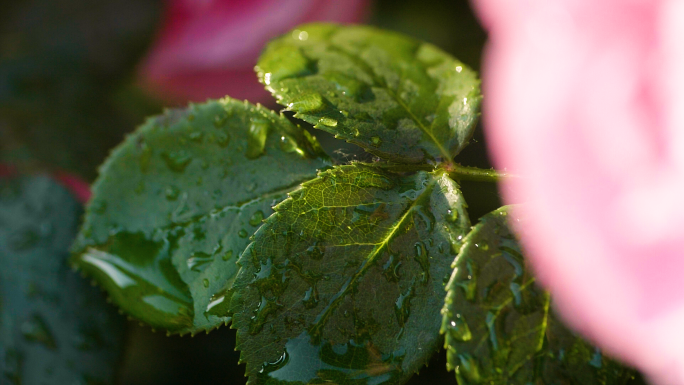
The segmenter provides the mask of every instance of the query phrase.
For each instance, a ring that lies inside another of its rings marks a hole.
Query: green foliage
[[[226,98],[181,110],[173,110],[151,119],[114,151],[101,170],[101,175],[93,186],[93,197],[87,208],[83,229],[75,245],[73,263],[100,282],[116,303],[134,317],[173,333],[186,334],[211,329],[230,320],[224,309],[230,301],[226,296],[237,271],[235,261],[249,242],[248,238],[271,212],[271,206],[286,197],[286,193],[302,182],[315,176],[318,169],[326,165],[319,157],[317,142],[283,117],[265,109]]]
[[[441,344],[440,328],[446,335],[449,368],[456,369],[459,384],[621,384],[634,375],[568,331],[550,311],[549,295],[535,286],[517,243],[505,224],[506,207],[484,217],[471,233],[467,207],[457,181],[493,182],[500,176],[493,170],[483,170],[454,163],[454,157],[469,143],[478,115],[480,96],[476,73],[435,47],[397,34],[362,26],[306,25],[270,43],[258,63],[257,74],[270,91],[298,117],[381,158],[370,164],[331,165],[316,140],[282,115],[228,98],[165,113],[149,120],[116,149],[101,168],[74,251],[73,263],[100,283],[119,306],[134,317],[170,333],[195,334],[232,321],[250,384],[403,384],[427,362]],[[448,282],[455,254],[457,268]]]
[[[448,276],[452,249],[470,227],[462,196],[456,183],[440,170],[431,173],[421,172],[406,176],[396,175],[368,165],[352,164],[323,172],[315,179],[306,183],[276,207],[275,212],[256,233],[253,241],[238,261],[242,268],[235,283],[231,309],[234,313],[233,326],[238,329],[238,343],[251,383],[402,383],[426,363],[439,346],[440,309],[443,302],[443,285]]]
[[[79,218],[82,212],[80,206],[65,189],[44,176],[0,181],[0,304],[0,384],[113,384],[122,346],[123,320],[110,305],[105,304],[103,294],[70,270],[66,262],[70,245],[76,235]]]
[[[269,43],[256,68],[260,80],[282,105],[295,112],[295,116],[356,145],[375,155],[392,160],[415,163],[439,159],[448,162],[466,146],[472,135],[479,112],[480,95],[477,75],[464,64],[432,45],[414,40],[405,36],[364,26],[338,26],[327,24],[312,24],[303,26]]]
[[[600,351],[569,331],[551,309],[551,299],[548,293],[538,287],[518,242],[509,228],[509,206],[505,206],[483,217],[464,240],[462,248],[454,263],[455,268],[447,287],[448,292],[443,311],[442,331],[446,338],[448,369],[455,370],[459,385],[476,384],[623,384],[634,378],[635,373],[602,355]]]

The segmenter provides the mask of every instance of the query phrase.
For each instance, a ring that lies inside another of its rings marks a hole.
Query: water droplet
[[[222,257],[223,261],[227,261],[231,259],[233,255],[233,250],[228,250]]]
[[[421,277],[422,275],[421,282],[426,283],[429,278],[429,259],[428,252],[426,248],[424,243],[419,241],[414,244],[415,257],[414,258],[419,264],[422,269]]]
[[[340,72],[330,71],[324,73],[324,77],[335,85],[337,90],[341,91],[343,95],[351,98],[356,101],[360,101],[365,93],[369,90],[369,86],[363,82]]]
[[[223,127],[226,123],[228,118],[227,114],[219,114],[214,117],[214,121],[213,122],[215,127],[218,128]]]
[[[289,110],[305,113],[310,113],[319,111],[325,108],[326,103],[322,95],[316,93],[312,93],[303,96],[296,101],[290,104],[288,107]]]
[[[220,131],[222,132],[217,132],[215,136],[216,138],[216,142],[220,147],[225,148],[230,144],[230,137],[228,133],[224,132]]]
[[[459,216],[458,211],[449,209],[447,212],[446,220],[449,222],[456,222]]]
[[[338,123],[339,122],[335,119],[328,117],[322,117],[319,119],[319,123],[325,126],[330,127],[336,127]]]
[[[264,218],[264,214],[261,210],[257,210],[251,217],[248,223],[252,226],[259,226],[262,222]]]
[[[202,282],[203,282],[203,286],[206,288],[208,288],[210,283],[208,279],[204,278]]]
[[[256,159],[264,153],[266,140],[270,127],[270,122],[264,119],[253,119],[250,125],[247,143],[246,157],[250,159]]]
[[[478,361],[470,355],[466,353],[458,354],[459,360],[459,364],[456,370],[457,376],[463,376],[469,382],[462,381],[459,379],[459,384],[477,383],[481,382],[481,376]]]
[[[450,337],[458,341],[463,342],[471,340],[472,336],[471,332],[468,325],[460,314],[457,314],[454,318],[453,316],[451,320],[447,325],[447,331]]]
[[[245,229],[241,229],[238,233],[238,236],[242,238],[244,238],[248,237],[249,234],[248,233]]]
[[[56,344],[54,338],[45,321],[39,315],[33,315],[21,324],[20,329],[22,334],[27,341],[36,342],[41,344],[50,349],[56,349]]]
[[[514,306],[518,307],[522,305],[522,298],[521,287],[518,283],[514,282],[511,282],[509,286],[514,298]]]
[[[180,193],[180,191],[177,187],[173,186],[170,186],[166,188],[165,192],[165,196],[167,200],[171,201],[175,201],[178,197]]]
[[[372,138],[371,136],[371,144],[376,147],[378,147],[380,146],[382,142],[381,138],[377,136],[373,136]]]
[[[233,292],[232,290],[225,288],[220,291],[212,295],[209,300],[209,303],[205,312],[205,316],[213,315],[214,316],[223,317],[227,316],[229,308],[230,302]]]
[[[354,129],[354,134],[353,132],[354,137],[359,137],[360,135],[360,131],[358,129]]]
[[[189,134],[188,137],[190,140],[199,143],[201,143],[203,136],[203,132],[199,131],[194,131]]]
[[[187,261],[187,267],[191,270],[196,272],[200,272],[206,269],[211,262],[213,262],[213,256],[209,254],[202,252],[195,252]]]
[[[303,301],[305,308],[310,309],[311,309],[315,308],[318,304],[319,300],[318,296],[318,292],[315,285],[314,285],[307,290],[303,299]]]
[[[314,260],[320,260],[324,257],[325,253],[325,246],[322,246],[318,245],[318,242],[314,242],[314,245],[308,247],[306,251],[308,257]]]
[[[398,282],[400,278],[399,273],[399,269],[402,264],[401,260],[399,255],[391,254],[390,255],[387,261],[383,266],[383,274],[389,282]]]
[[[493,349],[495,351],[499,349],[498,339],[496,327],[496,316],[493,312],[488,312],[486,316],[485,322],[487,326],[489,334],[489,338]]]
[[[166,152],[162,153],[162,157],[166,163],[169,168],[173,171],[178,172],[183,172],[190,162],[191,162],[192,158],[187,152],[183,150],[178,150],[180,151]]]
[[[279,142],[280,147],[283,152],[289,153],[293,152],[297,150],[297,145],[295,141],[294,140],[287,136],[281,136],[280,143]]]
[[[398,324],[403,328],[410,315],[410,300],[414,297],[415,293],[415,280],[413,280],[410,285],[408,289],[405,293],[401,293],[395,302],[395,314]]]

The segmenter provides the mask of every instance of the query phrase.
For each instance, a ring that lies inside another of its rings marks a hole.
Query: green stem
[[[450,177],[456,180],[466,180],[482,182],[490,182],[494,183],[508,177],[512,177],[512,175],[500,173],[493,169],[482,169],[474,167],[462,166],[458,164],[451,164],[446,167]]]

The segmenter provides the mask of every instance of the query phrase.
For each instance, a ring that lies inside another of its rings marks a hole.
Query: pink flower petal
[[[270,100],[270,96],[257,81],[253,68],[261,51],[268,40],[277,36],[302,23],[314,21],[326,21],[342,23],[351,23],[361,20],[366,12],[369,0],[348,0],[340,1],[318,0],[169,0],[163,27],[156,42],[141,67],[141,79],[145,85],[167,99],[183,102],[188,100],[199,101],[226,96],[254,101]]]
[[[496,166],[525,177],[505,181],[501,188],[506,202],[526,202],[520,210],[530,220],[520,234],[542,281],[555,294],[558,309],[571,324],[610,353],[636,366],[659,384],[684,384],[684,247],[684,206],[680,203],[684,194],[684,5],[676,0],[477,0],[474,4],[490,34],[483,73],[485,101],[483,117]]]

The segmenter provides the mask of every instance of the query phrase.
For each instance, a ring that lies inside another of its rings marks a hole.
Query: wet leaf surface
[[[241,269],[236,280],[231,306],[234,313],[233,327],[238,329],[238,346],[251,384],[297,384],[331,382],[341,384],[402,384],[425,363],[440,346],[439,327],[444,288],[453,254],[451,244],[457,244],[470,226],[463,199],[457,185],[441,171],[416,173],[408,176],[392,174],[375,167],[356,163],[323,172],[276,207],[276,211],[255,234],[254,240],[240,258]]]
[[[113,152],[100,171],[100,176],[93,187],[93,197],[88,205],[84,225],[74,249],[73,262],[102,285],[116,303],[132,316],[154,327],[181,334],[210,330],[230,320],[225,311],[230,300],[228,291],[237,272],[236,261],[248,243],[251,235],[272,212],[271,206],[285,198],[287,192],[315,176],[317,169],[327,166],[314,139],[283,117],[263,108],[230,99],[224,99],[173,111],[150,119]]]
[[[552,310],[550,294],[537,286],[518,242],[508,226],[510,219],[509,206],[505,206],[483,217],[466,238],[455,262],[455,269],[447,286],[448,291],[443,311],[442,333],[446,336],[447,368],[455,371],[460,385],[477,384],[576,384],[580,385],[603,384],[625,384],[635,380],[636,373],[605,356],[601,352],[566,328]]]
[[[339,137],[362,147],[370,153],[396,161],[409,162],[420,162],[442,159],[450,160],[464,148],[472,135],[479,112],[480,95],[479,82],[474,71],[435,46],[417,41],[402,35],[365,26],[338,26],[330,24],[304,25],[269,44],[259,60],[256,68],[260,80],[282,105],[295,112],[295,116]]]
[[[68,267],[67,260],[71,243],[75,237],[82,210],[79,204],[65,189],[46,177],[27,177],[9,180],[0,178],[0,303],[0,384],[113,384],[122,346],[125,319],[117,314],[113,306],[106,304],[104,295]]]

